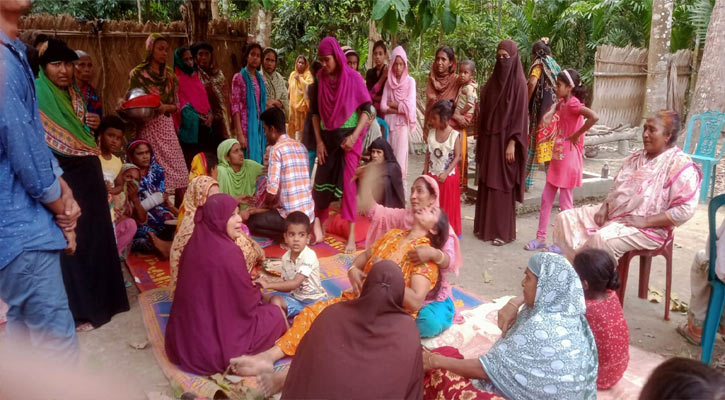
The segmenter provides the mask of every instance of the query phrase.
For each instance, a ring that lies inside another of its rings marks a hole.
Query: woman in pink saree
[[[613,186],[602,205],[586,206],[563,211],[557,216],[554,227],[554,242],[564,254],[571,257],[578,248],[601,248],[610,251],[617,259],[630,250],[652,250],[660,248],[672,235],[674,228],[688,221],[695,214],[701,180],[701,171],[688,155],[675,145],[680,125],[679,115],[673,111],[663,110],[646,121],[642,135],[644,149],[635,152],[625,159],[619,172],[615,177]]]

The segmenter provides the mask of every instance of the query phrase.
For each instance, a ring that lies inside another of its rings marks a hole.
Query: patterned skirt
[[[174,126],[173,120],[171,117],[161,114],[148,121],[140,127],[137,136],[150,142],[157,162],[164,168],[165,182],[167,188],[172,190],[186,188],[188,184],[189,171],[187,169],[184,157]]]

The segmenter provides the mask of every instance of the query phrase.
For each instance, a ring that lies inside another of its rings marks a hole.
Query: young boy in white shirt
[[[289,250],[282,256],[282,282],[273,282],[261,277],[255,281],[264,289],[269,289],[277,291],[271,296],[264,296],[266,302],[278,305],[286,311],[288,318],[292,318],[301,312],[303,308],[327,297],[327,293],[321,285],[319,262],[314,251],[307,246],[311,229],[311,224],[307,215],[300,211],[294,211],[286,216],[284,239]]]

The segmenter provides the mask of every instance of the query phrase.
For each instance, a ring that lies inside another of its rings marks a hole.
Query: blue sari
[[[266,138],[262,123],[259,117],[266,107],[266,88],[261,72],[255,71],[255,75],[260,89],[260,95],[259,108],[258,110],[254,88],[250,75],[246,67],[240,71],[245,82],[246,90],[248,141],[247,147],[244,151],[245,158],[255,161],[262,165],[266,147]]]

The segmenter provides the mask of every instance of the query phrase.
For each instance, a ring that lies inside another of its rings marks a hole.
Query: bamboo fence
[[[598,113],[600,118],[599,123],[608,126],[617,126],[621,124],[636,126],[641,125],[643,109],[646,93],[647,67],[647,49],[640,49],[629,46],[622,48],[606,45],[598,47],[595,57],[593,100],[592,108]],[[681,112],[684,107],[684,99],[691,73],[691,52],[687,50],[681,50],[669,56],[673,67],[668,75],[668,85],[673,89],[668,92],[667,106]]]
[[[155,32],[164,34],[169,40],[172,49],[189,44],[189,33],[185,22],[175,21],[166,24],[150,22],[143,24],[131,21],[104,21],[99,31],[95,22],[79,22],[70,15],[55,16],[44,14],[24,16],[19,23],[22,38],[29,39],[40,33],[66,41],[69,47],[76,50],[83,50],[91,56],[95,69],[94,83],[99,92],[105,110],[115,110],[119,98],[123,98],[128,89],[129,73],[137,65],[143,61],[146,55],[145,42],[149,34]],[[226,92],[229,93],[233,74],[239,71],[242,49],[247,39],[247,20],[232,21],[216,19],[209,22],[207,41],[214,47],[215,64],[222,69],[226,78]],[[166,66],[173,66],[173,55],[171,51]]]

